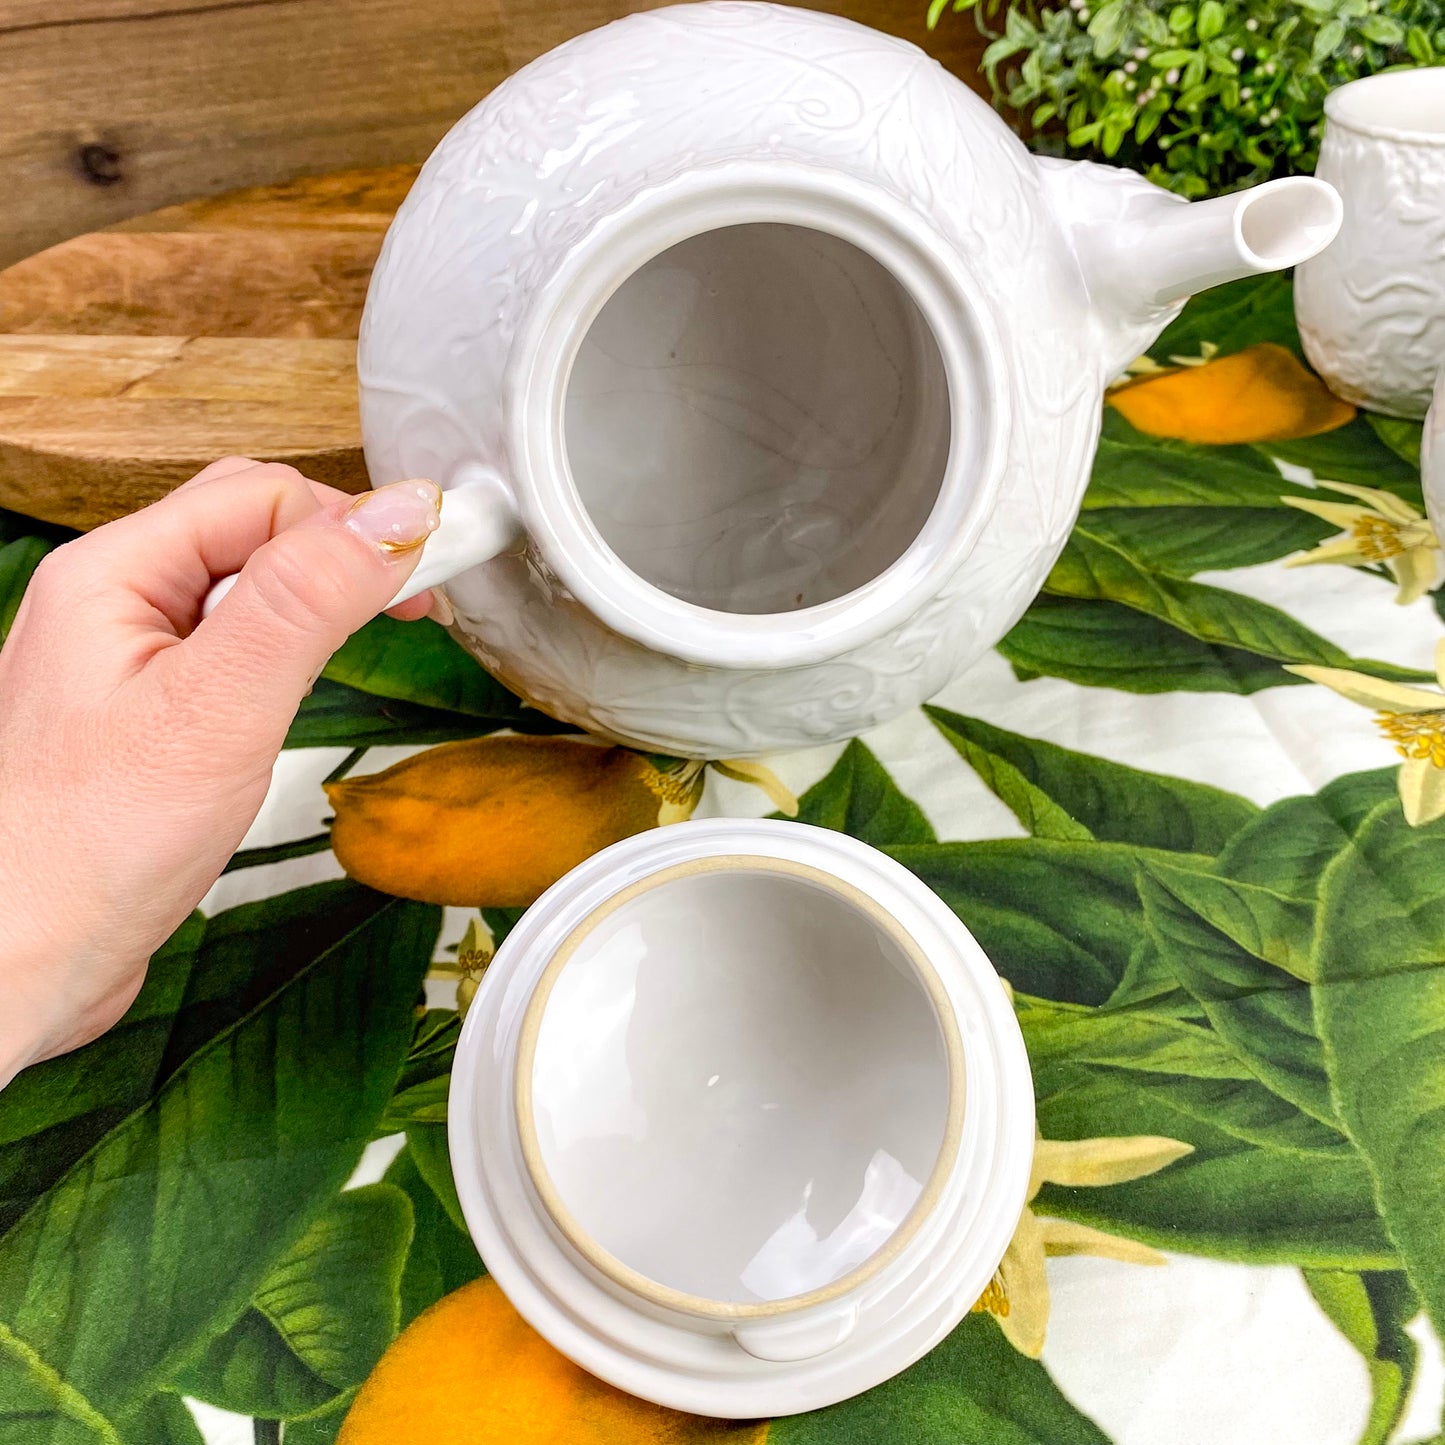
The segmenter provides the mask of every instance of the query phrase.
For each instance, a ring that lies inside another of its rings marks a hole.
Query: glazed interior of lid
[[[882,573],[911,546],[935,506],[948,462],[951,424],[948,384],[939,347],[917,304],[887,267],[846,240],[797,224],[751,223],[708,230],[673,245],[641,266],[611,295],[582,341],[565,395],[565,438],[569,468],[583,505],[608,546],[629,568],[661,590],[700,607],[734,613],[788,613],[843,597]]]
[[[519,1065],[519,1122],[533,1178],[566,1235],[598,1265],[634,1290],[692,1309],[794,1306],[850,1288],[915,1230],[956,1151],[963,1093],[956,1024],[940,1015],[941,987],[906,935],[867,900],[819,882],[809,871],[756,859],[748,868],[701,869],[686,864],[588,921],[559,953],[533,1000],[532,1036]]]

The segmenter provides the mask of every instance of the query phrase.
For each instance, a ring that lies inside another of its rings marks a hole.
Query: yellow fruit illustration
[[[1238,352],[1160,372],[1149,373],[1110,392],[1107,400],[1137,429],[1153,436],[1217,445],[1279,441],[1312,436],[1344,426],[1356,416],[1355,408],[1333,396],[1319,379],[1283,346],[1262,342]]]
[[[522,1320],[489,1277],[465,1285],[421,1315],[392,1344],[361,1389],[338,1435],[337,1445],[764,1445],[767,1423],[718,1421],[678,1413],[634,1398],[598,1380],[562,1356]]]
[[[674,779],[637,752],[567,738],[491,736],[436,746],[375,774],[346,778],[325,786],[335,813],[331,844],[346,874],[366,885],[398,896],[445,905],[511,907],[527,906],[569,869],[611,843],[657,825]]]

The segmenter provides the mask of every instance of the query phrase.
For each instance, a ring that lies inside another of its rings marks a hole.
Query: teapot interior
[[[572,481],[599,534],[622,562],[651,584],[686,602],[717,611],[755,614],[792,612],[846,596],[885,570],[908,550],[935,505],[948,463],[952,419],[946,374],[937,342],[915,300],[881,262],[840,237],[795,224],[751,223],[710,230],[681,241],[640,266],[606,301],[580,345],[568,384],[563,420]]]

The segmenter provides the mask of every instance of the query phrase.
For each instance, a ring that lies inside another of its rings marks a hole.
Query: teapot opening
[[[646,582],[696,607],[745,615],[787,613],[835,601],[879,576],[911,547],[936,505],[948,465],[953,422],[946,369],[935,335],[909,291],[873,256],[837,235],[798,224],[751,221],[690,235],[644,262],[612,293],[585,333],[566,386],[563,423],[568,466],[581,503],[609,549]]]
[[[517,339],[505,398],[510,478],[534,550],[565,593],[619,635],[687,663],[744,670],[798,667],[825,662],[884,635],[932,604],[971,552],[993,513],[1003,468],[1011,395],[990,309],[959,250],[897,196],[831,169],[771,160],[689,169],[644,191],[575,241],[537,295]]]

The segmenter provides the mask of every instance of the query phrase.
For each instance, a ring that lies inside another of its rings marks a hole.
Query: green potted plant
[[[928,25],[934,27],[948,10],[967,11],[990,41],[982,62],[998,103],[1037,133],[1035,144],[1044,149],[1063,146],[1141,170],[1156,182],[1191,198],[1225,191],[1314,167],[1322,128],[1323,100],[1328,90],[1365,74],[1400,65],[1445,63],[1445,0],[1116,0],[931,0]]]

